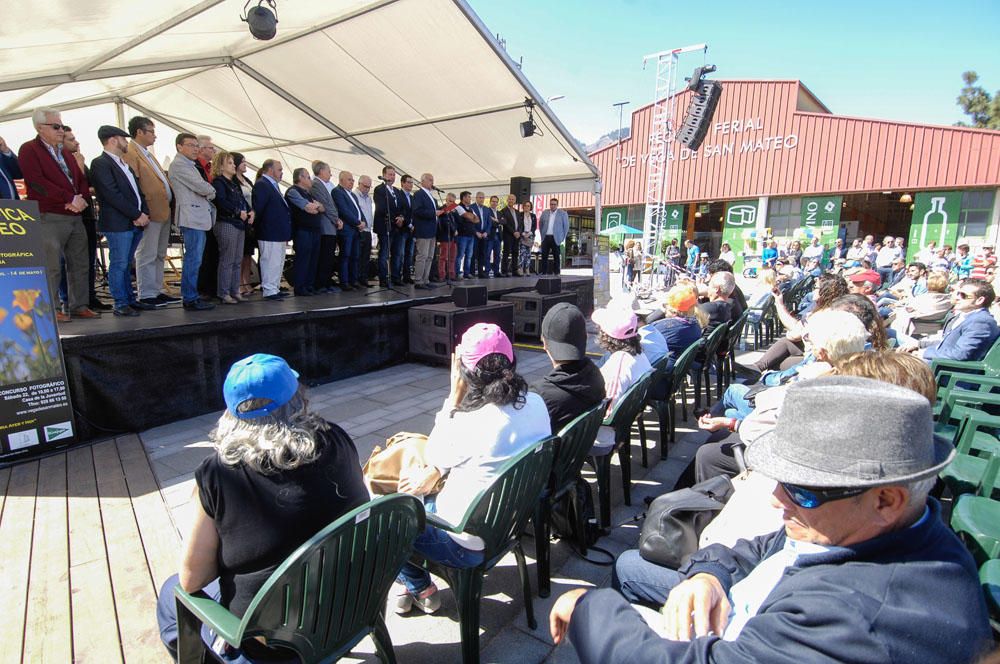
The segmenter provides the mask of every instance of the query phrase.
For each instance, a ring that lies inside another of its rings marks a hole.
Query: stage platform
[[[409,285],[397,291],[353,292],[265,301],[258,296],[238,305],[222,305],[205,312],[184,311],[178,304],[133,318],[118,318],[108,314],[95,321],[76,320],[60,328],[69,386],[79,437],[86,440],[133,432],[222,409],[222,382],[231,363],[251,353],[264,352],[283,356],[300,372],[303,382],[314,385],[359,375],[407,360],[408,347],[407,310],[414,306],[451,301],[451,287],[444,285],[433,290],[415,290]],[[535,289],[537,276],[467,280],[459,283],[487,286],[490,299],[498,299],[504,294]],[[593,308],[593,281],[591,277],[562,276],[562,290],[577,292],[577,304],[588,316]]]

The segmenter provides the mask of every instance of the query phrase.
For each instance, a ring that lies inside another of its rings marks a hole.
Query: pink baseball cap
[[[470,371],[474,370],[482,358],[493,353],[500,353],[513,363],[514,359],[513,347],[508,337],[497,325],[490,323],[477,323],[468,329],[463,335],[459,347],[456,349],[465,368]]]
[[[638,318],[633,310],[617,306],[611,306],[595,310],[592,315],[592,320],[607,334],[616,339],[626,339],[636,335],[638,327]]]

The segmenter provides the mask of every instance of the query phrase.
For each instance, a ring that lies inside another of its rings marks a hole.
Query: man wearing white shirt
[[[162,291],[165,259],[169,245],[171,214],[173,195],[165,172],[156,157],[149,151],[156,139],[155,125],[150,119],[140,116],[135,116],[129,120],[128,130],[132,139],[122,158],[135,175],[140,189],[149,207],[150,223],[142,234],[135,256],[139,300],[148,304],[163,305],[181,300],[166,294]]]
[[[101,209],[97,228],[105,236],[109,249],[108,279],[110,290],[115,302],[113,312],[115,316],[137,317],[142,309],[154,309],[155,305],[138,302],[132,286],[129,268],[144,229],[149,223],[148,206],[139,188],[135,175],[122,158],[128,145],[128,134],[119,128],[105,125],[99,128],[98,137],[104,148],[104,152],[93,160],[91,166],[92,183]]]
[[[551,198],[549,209],[543,211],[538,223],[542,238],[541,245],[541,274],[560,274],[561,264],[560,247],[565,240],[569,229],[568,215],[565,210],[559,209],[557,198]],[[548,265],[548,258],[551,253],[554,259],[554,266],[550,272]]]
[[[372,246],[372,231],[374,224],[374,202],[371,195],[372,185],[371,177],[367,175],[361,175],[358,179],[356,194],[358,202],[362,215],[363,223],[359,233],[359,259],[358,272],[361,284],[369,286],[369,268]]]

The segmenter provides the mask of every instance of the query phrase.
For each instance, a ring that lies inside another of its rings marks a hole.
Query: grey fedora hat
[[[843,376],[831,376],[796,383],[788,388],[775,429],[747,447],[746,458],[748,466],[777,481],[811,487],[871,487],[912,482],[934,476],[952,460],[955,449],[947,440],[934,436],[931,405],[923,396],[911,390],[867,378]]]

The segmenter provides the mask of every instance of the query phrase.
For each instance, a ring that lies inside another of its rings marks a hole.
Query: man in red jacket
[[[20,148],[18,156],[29,199],[37,201],[41,212],[40,221],[45,263],[50,294],[56,294],[60,275],[60,255],[65,255],[69,313],[57,313],[58,322],[69,322],[71,316],[79,318],[97,318],[101,315],[89,308],[87,237],[80,213],[88,207],[89,184],[76,159],[63,148],[64,127],[59,111],[44,108],[34,110],[32,118],[38,134],[36,138],[23,144]]]

